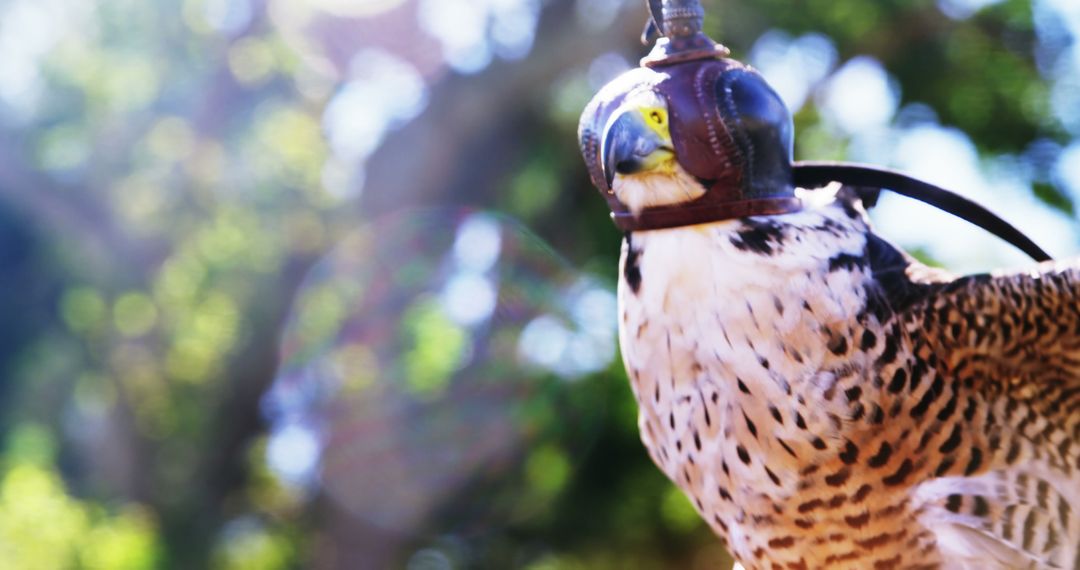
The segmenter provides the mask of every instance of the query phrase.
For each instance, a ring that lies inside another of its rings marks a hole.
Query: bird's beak
[[[603,171],[608,189],[611,190],[616,173],[625,175],[652,169],[662,160],[674,155],[669,143],[665,142],[658,133],[646,125],[639,111],[627,110],[618,115],[608,126],[604,135],[601,150],[603,161]]]

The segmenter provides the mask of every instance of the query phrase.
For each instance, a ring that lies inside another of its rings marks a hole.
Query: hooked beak
[[[627,110],[616,117],[606,130],[601,147],[601,155],[603,159],[603,171],[608,189],[612,190],[616,173],[625,175],[652,169],[661,161],[673,155],[673,149],[652,129],[647,126],[637,110]]]

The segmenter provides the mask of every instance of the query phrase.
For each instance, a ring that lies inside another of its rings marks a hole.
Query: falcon
[[[828,180],[865,182],[867,169],[792,164],[792,118],[776,94],[754,70],[726,57],[726,50],[703,36],[694,11],[670,12],[658,27],[668,32],[644,62],[606,86],[584,111],[578,136],[594,183],[611,206],[615,223],[624,231],[618,289],[620,345],[631,386],[638,403],[641,440],[656,465],[681,489],[731,553],[746,569],[961,569],[1080,568],[1080,328],[1080,267],[1075,263],[1045,262],[1022,271],[957,277],[923,265],[874,232],[866,214],[870,193]]]

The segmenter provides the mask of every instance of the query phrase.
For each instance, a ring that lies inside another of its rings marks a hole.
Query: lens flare
[[[595,408],[596,397],[582,397],[602,380],[590,375],[608,368],[615,357],[615,299],[610,287],[569,267],[541,241],[511,220],[483,212],[428,210],[395,215],[356,230],[314,268],[297,297],[282,345],[282,367],[264,406],[283,442],[270,441],[270,468],[286,481],[311,481],[353,514],[394,531],[428,535],[477,532],[537,517],[566,484],[602,422],[606,411]],[[284,457],[299,442],[307,454],[308,433],[289,426],[305,426],[319,443],[311,478],[296,470],[306,462]]]

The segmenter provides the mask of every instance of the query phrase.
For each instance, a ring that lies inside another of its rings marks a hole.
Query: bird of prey
[[[1023,271],[957,277],[923,265],[873,231],[858,191],[835,184],[797,189],[798,173],[791,165],[792,132],[790,114],[760,76],[706,43],[686,48],[672,40],[665,53],[607,85],[584,112],[579,135],[593,180],[612,206],[616,223],[624,230],[618,290],[620,345],[637,404],[641,439],[655,463],[684,493],[738,561],[747,569],[996,569],[1051,568],[1080,569],[1080,265],[1046,262]]]

